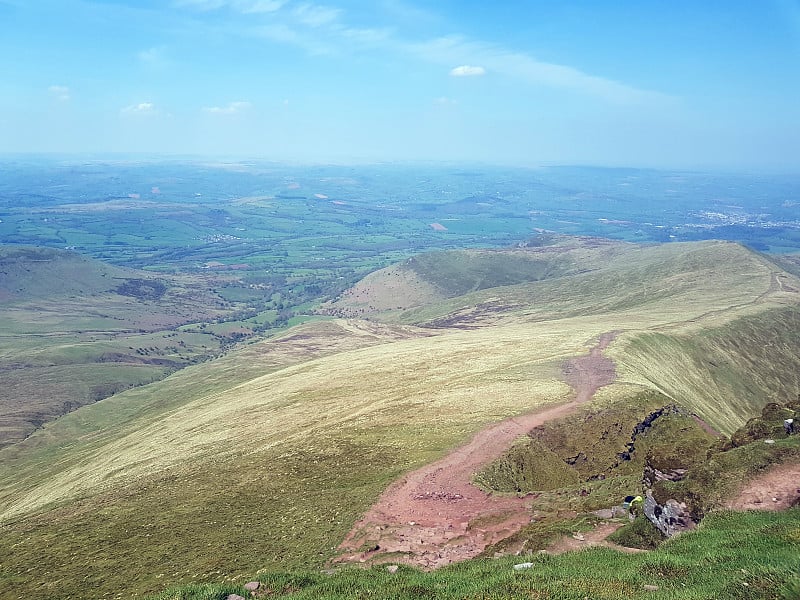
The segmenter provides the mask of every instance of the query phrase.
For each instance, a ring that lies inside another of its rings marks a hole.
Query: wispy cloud
[[[179,7],[188,7],[203,11],[211,11],[226,8],[245,14],[271,13],[279,10],[286,4],[286,0],[176,0],[174,4]]]
[[[176,5],[202,11],[227,9],[236,13],[239,19],[245,14],[264,13],[261,17],[229,24],[230,34],[256,36],[275,43],[297,46],[312,55],[344,55],[367,51],[383,51],[446,67],[451,77],[479,77],[489,73],[534,86],[544,86],[596,97],[613,104],[665,103],[676,100],[662,93],[642,89],[619,81],[585,72],[572,66],[542,61],[530,54],[492,43],[456,35],[451,35],[420,41],[411,39],[387,28],[354,26],[344,9],[308,2],[290,2],[286,0],[175,0]],[[397,9],[408,8],[401,0],[383,0],[387,6]]]
[[[228,104],[227,106],[221,107],[216,106],[203,108],[204,111],[210,114],[225,115],[232,115],[240,113],[247,110],[252,106],[250,102],[244,101],[236,101]]]
[[[70,90],[68,87],[60,85],[51,85],[48,89],[49,94],[54,98],[62,102],[66,102],[70,100]]]
[[[314,28],[318,28],[336,22],[342,12],[340,9],[306,3],[298,6],[292,11],[293,17],[301,24]]]
[[[507,49],[501,46],[471,40],[458,36],[447,36],[425,42],[407,45],[407,50],[421,59],[438,64],[467,63],[452,70],[450,75],[478,75],[477,69],[493,72],[531,84],[566,89],[602,98],[610,102],[623,104],[670,100],[668,96],[655,92],[640,89],[606,78],[588,74],[573,67],[541,61],[528,54]],[[482,67],[470,67],[469,63],[482,65]]]
[[[142,115],[149,116],[158,114],[158,110],[154,103],[150,102],[143,102],[136,104],[130,105],[121,109],[121,113],[125,115]]]
[[[450,75],[456,77],[460,77],[481,76],[486,74],[486,69],[480,66],[463,65],[454,68],[450,71]]]

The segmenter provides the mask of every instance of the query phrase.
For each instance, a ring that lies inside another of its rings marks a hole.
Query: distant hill
[[[393,480],[454,450],[487,424],[568,401],[574,393],[564,372],[572,359],[587,354],[603,333],[618,332],[605,354],[615,361],[616,381],[600,390],[587,408],[586,420],[609,407],[626,411],[624,423],[634,423],[659,403],[673,403],[729,435],[774,397],[795,398],[800,392],[800,281],[762,256],[736,244],[716,242],[644,246],[571,239],[540,247],[427,254],[370,275],[322,311],[348,318],[326,318],[294,327],[281,335],[243,346],[215,360],[185,368],[158,382],[119,393],[50,422],[23,442],[0,450],[0,522],[4,531],[0,562],[11,577],[0,578],[0,595],[21,584],[54,598],[80,595],[84,589],[129,594],[162,589],[165,585],[253,575],[258,569],[319,568],[332,557],[344,536]],[[564,492],[564,497],[542,496],[560,508],[584,501],[602,504],[641,485],[639,475],[610,483],[596,477]],[[628,435],[620,423],[607,418],[608,429]],[[609,456],[619,451],[602,442]]]
[[[552,236],[525,246],[507,249],[478,249],[431,252],[418,255],[398,264],[373,272],[322,309],[326,314],[349,317],[375,316],[386,318],[385,314],[425,306],[480,290],[559,278],[598,269],[612,259],[638,248],[631,244],[596,238],[576,238],[564,236]]]
[[[75,252],[36,247],[0,246],[0,301],[5,305],[15,302],[82,295],[89,296],[112,291],[119,283],[132,275],[132,271],[119,268],[83,256]]]
[[[80,407],[131,387],[149,383],[220,350],[224,340],[201,330],[177,330],[181,325],[214,319],[234,311],[235,307],[221,298],[213,289],[220,283],[209,277],[177,276],[116,267],[71,251],[18,246],[0,246],[0,368],[3,384],[0,388],[0,447],[20,441],[43,424]]]

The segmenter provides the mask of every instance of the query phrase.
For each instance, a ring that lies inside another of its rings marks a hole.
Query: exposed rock
[[[227,596],[226,600],[246,600],[245,598],[237,594],[231,594]]]
[[[688,510],[685,503],[680,503],[673,499],[669,499],[662,505],[658,504],[652,494],[651,490],[647,490],[644,505],[644,513],[651,522],[663,533],[668,537],[672,536],[683,531],[696,528],[696,524]]]
[[[656,585],[646,584],[642,586],[645,591],[658,591],[660,587]]]
[[[685,476],[688,470],[684,468],[676,468],[660,470],[651,465],[648,461],[644,468],[643,481],[647,487],[653,487],[657,482],[668,481],[676,482],[682,480]]]
[[[399,565],[389,565],[385,568],[388,572],[393,574],[397,572],[399,567],[397,566]]]
[[[530,568],[534,565],[533,564],[532,562],[525,562],[527,563],[522,563],[513,565],[513,569],[516,570],[522,570]]]
[[[248,591],[256,591],[260,586],[260,582],[256,581],[252,581],[250,582],[249,582],[244,585],[244,589]]]

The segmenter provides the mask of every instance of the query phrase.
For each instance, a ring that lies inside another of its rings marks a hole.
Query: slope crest
[[[502,249],[479,249],[439,251],[420,254],[402,262],[371,273],[335,300],[323,306],[322,313],[341,317],[370,316],[396,312],[433,304],[481,290],[559,278],[598,268],[607,261],[625,253],[636,246],[615,241],[590,238],[557,237],[540,246],[536,245]]]

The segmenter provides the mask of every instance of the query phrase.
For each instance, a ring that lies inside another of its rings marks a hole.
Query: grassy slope
[[[530,557],[472,560],[428,573],[402,567],[393,575],[383,567],[343,570],[331,575],[311,571],[266,573],[257,577],[263,589],[272,590],[272,596],[298,600],[356,598],[394,599],[411,598],[435,598],[459,600],[466,598],[505,599],[522,598],[580,600],[587,598],[602,600],[627,600],[637,598],[661,600],[718,600],[795,599],[800,591],[800,577],[796,571],[796,558],[800,548],[800,508],[783,514],[719,512],[707,517],[699,529],[663,544],[658,550],[643,554],[624,554],[608,549],[592,549],[555,556],[540,554]],[[166,592],[153,600],[223,600],[228,593],[248,594],[238,585],[188,588]],[[516,571],[512,565],[528,561],[532,568]]]
[[[383,319],[400,311],[431,305],[480,290],[557,278],[597,269],[605,262],[618,257],[633,249],[632,245],[608,240],[561,237],[548,246],[522,249],[485,249],[446,251],[424,253],[392,266],[373,272],[326,306],[325,311],[336,316],[376,316]]]
[[[158,281],[163,287],[163,296],[151,298],[120,294],[116,291],[127,282],[142,282],[153,279],[151,274],[116,267],[69,252],[42,248],[0,247],[0,369],[3,373],[3,384],[0,388],[0,447],[21,440],[42,424],[80,406],[108,396],[114,392],[162,378],[177,367],[199,360],[202,356],[219,348],[221,342],[212,336],[186,332],[170,332],[176,325],[223,314],[222,303],[202,281],[159,276]]]
[[[494,326],[468,330],[415,328],[341,321],[307,324],[279,339],[255,344],[215,362],[187,369],[151,386],[132,390],[62,418],[20,445],[0,451],[0,504],[5,550],[0,550],[0,593],[13,594],[13,583],[45,587],[50,597],[67,597],[88,585],[132,592],[158,589],[163,583],[219,579],[224,575],[241,576],[263,567],[321,566],[357,517],[393,478],[442,454],[488,422],[566,398],[570,391],[559,379],[564,359],[586,351],[601,332],[625,329],[614,352],[626,378],[639,386],[665,388],[660,379],[633,362],[637,330],[646,328],[677,336],[716,328],[717,336],[737,318],[796,301],[790,293],[772,288],[774,266],[736,245],[715,243],[639,249],[593,274],[575,275],[571,289],[567,278],[477,292],[512,302],[515,307],[490,316]],[[474,295],[432,309],[425,315],[464,325],[450,310],[474,304]],[[630,385],[617,385],[603,396],[631,394]],[[46,564],[45,571],[28,572],[33,564]],[[714,267],[721,261],[730,266],[724,273]],[[702,398],[689,406],[703,412]],[[315,358],[303,359],[309,349]]]

